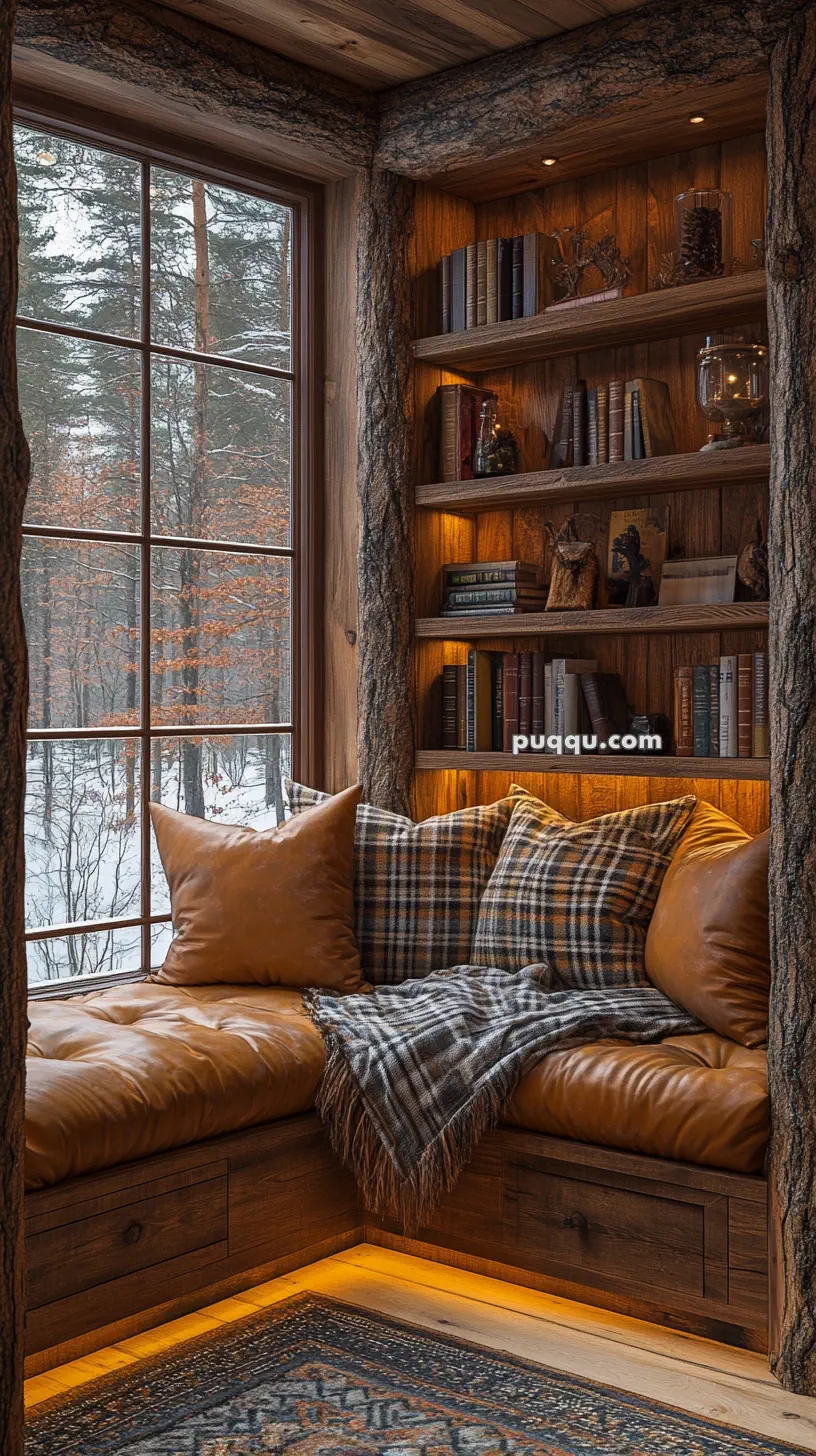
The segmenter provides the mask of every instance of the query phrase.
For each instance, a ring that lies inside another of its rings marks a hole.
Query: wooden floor
[[[132,1364],[224,1323],[241,1318],[307,1289],[518,1355],[556,1369],[583,1376],[816,1452],[816,1401],[783,1393],[758,1355],[556,1298],[528,1289],[364,1244],[53,1370],[26,1382],[26,1399],[29,1407],[107,1372]]]

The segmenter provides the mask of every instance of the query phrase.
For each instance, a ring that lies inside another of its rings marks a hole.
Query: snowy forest
[[[145,343],[143,267],[149,269],[149,343],[236,362],[201,363],[173,354],[20,325],[18,340],[20,395],[33,466],[25,521],[53,533],[25,535],[22,582],[31,676],[26,834],[28,927],[34,928],[139,916],[142,912],[140,785],[148,774],[150,797],[191,814],[266,827],[283,817],[281,778],[290,768],[289,734],[229,734],[230,725],[290,723],[290,557],[251,551],[291,544],[291,210],[273,200],[151,165],[149,247],[142,233],[143,165],[132,157],[20,126],[16,135],[20,211],[20,318]],[[29,975],[34,982],[140,968],[139,926],[29,940]],[[37,739],[38,730],[132,729],[132,737]],[[150,911],[155,915],[170,909],[163,873],[153,847]],[[142,567],[149,559],[150,641],[141,641]],[[58,536],[62,530],[114,532],[123,539],[107,541]],[[201,724],[228,730],[205,737],[174,735],[173,729]],[[171,930],[155,925],[153,963],[159,963]],[[186,539],[246,547],[244,551],[186,547]],[[149,382],[149,438],[143,438],[143,391]],[[142,501],[142,477],[149,458],[149,502]],[[141,701],[140,682],[149,681],[149,704]],[[138,738],[148,722],[161,736]]]

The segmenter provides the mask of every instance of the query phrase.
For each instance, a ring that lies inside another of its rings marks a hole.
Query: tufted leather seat
[[[303,1010],[299,993],[278,988],[215,985],[183,988],[139,982],[68,1000],[31,1002],[27,1088],[26,1182],[30,1189],[311,1109],[324,1064],[323,1041]],[[642,1047],[607,1041],[553,1053],[524,1078],[507,1109],[505,1121],[527,1129],[651,1155],[750,1173],[761,1170],[769,1131],[765,1054],[709,1033]]]
[[[607,1040],[553,1053],[523,1078],[506,1111],[505,1121],[535,1131],[638,1153],[747,1173],[761,1172],[769,1133],[769,1110],[766,1052],[746,1048],[711,1031],[638,1047]]]

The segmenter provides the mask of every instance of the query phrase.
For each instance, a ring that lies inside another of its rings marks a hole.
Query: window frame
[[[155,738],[224,736],[279,732],[290,736],[292,775],[320,787],[323,773],[323,369],[323,299],[321,258],[323,246],[323,189],[319,184],[270,169],[243,157],[208,148],[206,159],[199,143],[113,118],[89,122],[79,107],[39,104],[14,106],[14,122],[123,155],[141,165],[141,237],[149,239],[142,270],[140,334],[137,340],[17,315],[16,325],[52,335],[82,338],[133,350],[141,360],[140,522],[138,532],[96,530],[92,528],[46,526],[23,522],[23,538],[125,542],[139,549],[141,573],[139,666],[140,702],[138,728],[29,729],[28,741],[138,739],[142,766],[139,785],[141,885],[139,915],[26,929],[26,942],[118,929],[141,928],[141,964],[140,969],[29,984],[29,997],[62,996],[144,978],[151,971],[151,928],[170,921],[170,914],[151,912],[150,746]],[[286,548],[154,535],[151,518],[151,362],[156,356],[219,365],[290,380],[292,401],[290,543]],[[289,207],[292,213],[291,264],[291,354],[289,371],[156,343],[150,339],[150,167],[167,168],[209,183],[235,188]],[[151,600],[149,568],[152,548],[156,546],[241,551],[258,557],[290,560],[290,721],[285,724],[240,724],[154,725],[150,723]]]

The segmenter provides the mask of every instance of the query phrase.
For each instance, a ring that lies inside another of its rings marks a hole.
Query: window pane
[[[154,167],[151,173],[152,334],[155,342],[233,357],[286,369],[290,368],[291,210],[266,199]]]
[[[288,545],[290,537],[290,383],[284,380],[216,366],[195,365],[157,357],[153,363],[152,416],[153,526],[157,533],[267,545]]]
[[[139,748],[137,740],[63,740],[28,744],[25,824],[26,880],[26,922],[28,929],[139,914],[140,882],[139,792]]]
[[[289,722],[290,707],[290,560],[234,553],[158,547],[153,550],[152,611],[152,717],[155,724]]]
[[[80,934],[27,943],[28,979],[29,985],[95,975],[108,975],[140,970],[141,957],[141,933],[138,926],[126,929]]]
[[[138,653],[139,645],[139,551],[134,546],[29,538],[24,543],[21,583],[31,674],[29,726],[63,728],[137,724],[139,697]]]
[[[179,811],[229,824],[249,825],[256,829],[270,828],[284,820],[284,805],[282,780],[291,773],[291,741],[288,735],[221,735],[202,739],[168,737],[152,741],[151,798]],[[152,912],[158,915],[169,909],[169,896],[154,837],[152,843]]]
[[[26,520],[33,523],[118,530],[139,530],[139,488],[141,364],[135,351],[22,328],[18,332],[19,393],[23,422],[31,453],[31,476],[26,508]]]
[[[20,282],[18,311],[25,316],[83,326],[103,333],[139,336],[141,257],[140,211],[141,167],[134,160],[52,134],[19,126],[15,130],[20,222]]]

